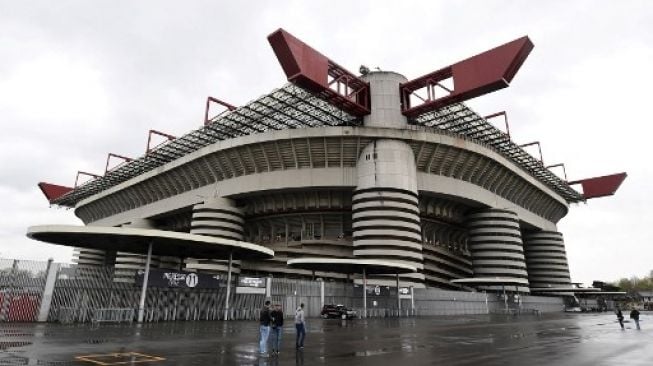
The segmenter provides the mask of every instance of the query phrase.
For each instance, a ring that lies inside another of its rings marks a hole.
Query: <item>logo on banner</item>
[[[192,273],[187,275],[185,281],[187,286],[191,288],[195,287],[198,283],[198,277],[196,274]]]

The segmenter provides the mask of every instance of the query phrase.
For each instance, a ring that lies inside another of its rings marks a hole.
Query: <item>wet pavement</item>
[[[547,314],[540,316],[467,316],[356,320],[352,321],[309,319],[305,350],[294,350],[294,327],[291,323],[284,328],[282,351],[278,357],[262,358],[258,356],[258,324],[254,322],[177,322],[150,324],[140,327],[133,325],[104,325],[94,328],[88,325],[28,324],[0,324],[0,365],[295,365],[400,365],[404,366],[435,365],[653,365],[653,313],[642,313],[642,330],[638,332],[632,322],[626,323],[626,331],[620,330],[614,314]]]

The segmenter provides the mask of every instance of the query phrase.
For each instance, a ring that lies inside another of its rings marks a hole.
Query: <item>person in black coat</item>
[[[272,353],[278,355],[280,351],[281,341],[283,331],[283,327],[284,315],[280,304],[276,304],[270,314],[272,319],[271,324],[271,343]]]
[[[624,326],[623,321],[624,317],[620,308],[618,306],[615,311],[617,318],[622,330],[624,330]]]
[[[261,356],[266,357],[268,356],[267,351],[267,347],[268,339],[270,332],[270,325],[271,321],[270,310],[270,301],[265,301],[264,307],[260,310],[260,341],[259,343]]]
[[[639,318],[640,312],[635,308],[633,308],[630,314],[630,318],[633,319],[636,324],[636,326],[637,330],[641,330],[639,323]]]

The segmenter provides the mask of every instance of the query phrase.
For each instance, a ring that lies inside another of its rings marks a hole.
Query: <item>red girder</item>
[[[161,145],[166,142],[163,142],[153,147],[149,146],[151,145],[151,139],[153,134],[154,134],[165,137],[170,141],[176,139],[176,137],[156,130],[149,130],[148,135],[148,137],[146,149],[146,155],[150,153],[153,150],[161,146]]]
[[[118,158],[123,160],[123,163],[122,163],[117,166],[119,166],[134,159],[127,157],[112,153],[108,153],[105,168],[105,175],[109,170],[109,165],[111,157],[113,157]],[[112,168],[115,169],[115,168],[116,167]]]
[[[52,184],[44,182],[39,182],[38,186],[49,202],[51,202],[56,199],[68,193],[73,190],[73,188],[59,185]]]
[[[507,87],[533,48],[533,44],[527,36],[518,39],[418,78],[401,84],[400,88],[402,99],[402,113],[409,117],[414,117],[424,113],[438,109],[450,104],[464,101]],[[440,82],[449,78],[453,78],[454,87],[449,95],[434,99],[433,86],[441,86]],[[427,87],[427,100],[422,104],[415,106],[410,105],[410,97],[414,92]]]
[[[554,164],[544,167],[550,170],[552,168],[557,167],[561,167],[564,175],[564,181],[567,182],[568,180],[564,163],[556,163],[558,164]]]
[[[269,41],[289,81],[308,90],[318,94],[323,98],[353,115],[361,117],[370,113],[370,100],[369,84],[284,30],[280,29],[267,36]]]
[[[210,122],[209,117],[209,111],[210,103],[213,102],[225,107],[226,107],[228,111],[232,111],[238,108],[230,104],[219,99],[215,98],[211,96],[208,96],[206,102],[204,121],[204,125],[206,125]]]
[[[570,185],[577,184],[582,184],[583,196],[586,199],[590,199],[614,195],[617,190],[627,176],[627,173],[624,172],[615,174],[585,179],[569,182]]]
[[[85,172],[83,171],[78,171],[76,177],[75,181],[74,188],[77,188],[78,186],[79,176],[82,175],[88,176],[94,178],[94,179],[101,178],[102,176],[97,174]]]
[[[544,163],[542,154],[541,145],[539,141],[535,141],[531,142],[520,145],[518,146],[522,148],[530,146],[537,145],[540,157],[540,162]]]
[[[506,134],[510,139],[510,131],[508,119],[506,111],[501,111],[482,117],[486,120],[488,120],[496,117],[503,116],[506,130]]]

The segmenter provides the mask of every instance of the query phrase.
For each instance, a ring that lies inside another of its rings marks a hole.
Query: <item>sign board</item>
[[[266,286],[266,281],[267,279],[263,277],[248,277],[240,276],[238,280],[238,287],[246,287],[261,288],[265,288]]]
[[[399,290],[399,298],[402,299],[410,299],[412,298],[411,293],[411,289],[408,287],[400,287]]]
[[[262,277],[249,277],[239,276],[238,283],[236,289],[236,294],[266,294],[267,279]]]
[[[225,281],[221,275],[215,275],[199,273],[161,269],[150,269],[148,280],[148,287],[181,288],[216,289],[216,288],[225,287]],[[138,270],[135,277],[136,284],[140,286],[143,284],[144,270]]]
[[[367,295],[369,297],[379,297],[396,296],[396,288],[387,286],[372,285],[368,284],[366,287]],[[362,285],[356,284],[354,286],[354,292],[355,296],[362,296]]]

